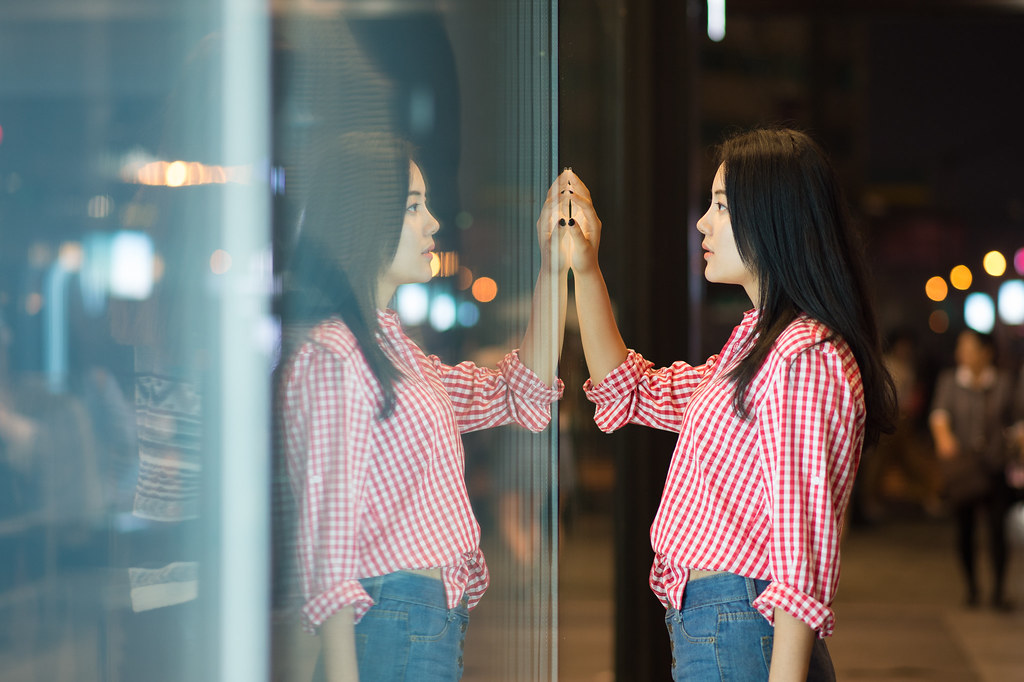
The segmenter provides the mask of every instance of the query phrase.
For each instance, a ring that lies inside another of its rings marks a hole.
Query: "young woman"
[[[488,586],[488,571],[479,547],[479,527],[471,509],[464,479],[464,455],[460,433],[514,422],[536,432],[548,426],[551,402],[560,398],[562,385],[555,375],[563,328],[567,264],[551,246],[560,244],[559,215],[568,213],[567,197],[558,198],[564,176],[553,184],[536,226],[543,255],[530,320],[520,349],[507,354],[496,370],[467,363],[451,366],[423,353],[404,332],[396,314],[386,308],[399,285],[431,279],[430,259],[439,225],[427,207],[426,184],[406,145],[386,135],[346,134],[325,149],[311,189],[289,278],[295,292],[288,297],[284,316],[300,329],[282,374],[279,398],[283,450],[295,506],[295,543],[305,626],[320,631],[323,643],[323,666],[328,680],[454,680],[461,677],[463,644],[469,613]]]
[[[569,181],[574,193],[572,264],[582,340],[591,377],[583,388],[596,407],[595,421],[607,432],[632,422],[680,433],[651,535],[655,558],[650,577],[651,588],[666,607],[673,652],[674,680],[775,680],[834,679],[834,673],[823,640],[833,630],[832,602],[838,581],[840,532],[862,446],[890,426],[894,411],[893,388],[882,361],[858,246],[847,218],[834,172],[819,147],[804,134],[789,130],[758,130],[729,139],[722,147],[708,210],[695,226],[702,235],[707,280],[742,286],[753,304],[720,353],[695,367],[680,361],[660,370],[624,344],[615,323],[597,257],[601,226],[584,185],[574,176]]]

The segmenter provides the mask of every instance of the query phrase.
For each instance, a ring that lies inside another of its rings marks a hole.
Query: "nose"
[[[697,221],[696,226],[697,231],[703,235],[708,235],[708,229],[704,226],[705,219],[707,216],[707,212]]]
[[[427,228],[426,233],[431,236],[438,232],[440,228],[440,224],[438,220],[428,211],[428,215]]]

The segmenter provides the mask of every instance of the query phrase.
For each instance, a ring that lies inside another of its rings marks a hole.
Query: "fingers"
[[[590,191],[571,168],[566,168],[558,175],[549,188],[542,214],[545,217],[550,216],[559,227],[571,226],[582,220],[599,230],[600,223],[592,204]]]
[[[563,174],[568,174],[567,182],[574,194],[586,199],[587,201],[591,201],[591,195],[589,190],[580,178],[571,168],[564,170]]]

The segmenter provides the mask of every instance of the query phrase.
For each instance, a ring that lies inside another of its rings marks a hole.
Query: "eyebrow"
[[[414,190],[413,190],[408,193],[410,197],[411,196],[422,196],[422,193],[418,191]]]
[[[723,195],[723,197],[727,193],[723,190],[717,190],[713,192],[713,196]]]

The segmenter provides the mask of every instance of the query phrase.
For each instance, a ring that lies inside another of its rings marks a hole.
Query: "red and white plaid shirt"
[[[743,420],[733,408],[734,382],[726,377],[749,347],[758,313],[750,310],[720,353],[696,368],[681,362],[656,370],[635,351],[599,385],[584,384],[588,398],[596,404],[595,421],[602,430],[611,432],[630,422],[680,433],[651,535],[655,558],[650,577],[651,588],[664,605],[680,609],[690,569],[725,571],[771,583],[753,604],[771,623],[776,606],[803,621],[824,637],[834,630],[834,612],[829,608],[838,584],[840,532],[864,439],[865,408],[860,373],[851,350],[842,340],[824,341],[831,334],[823,324],[802,315],[784,330],[751,383],[746,398],[751,418]]]
[[[396,387],[397,401],[394,413],[384,421],[377,420],[381,392],[349,328],[337,318],[317,325],[289,361],[282,376],[282,440],[289,479],[297,508],[296,547],[304,600],[303,613],[307,627],[316,627],[344,606],[353,606],[356,623],[374,603],[357,580],[402,570],[441,567],[450,609],[457,605],[464,592],[472,609],[488,587],[489,575],[479,544],[480,530],[470,505],[464,478],[464,452],[460,433],[514,422],[536,432],[546,428],[551,418],[551,402],[561,397],[562,383],[549,387],[521,363],[515,350],[507,355],[496,370],[464,363],[451,367],[424,353],[403,331],[396,313],[377,311],[387,355],[404,376]]]

